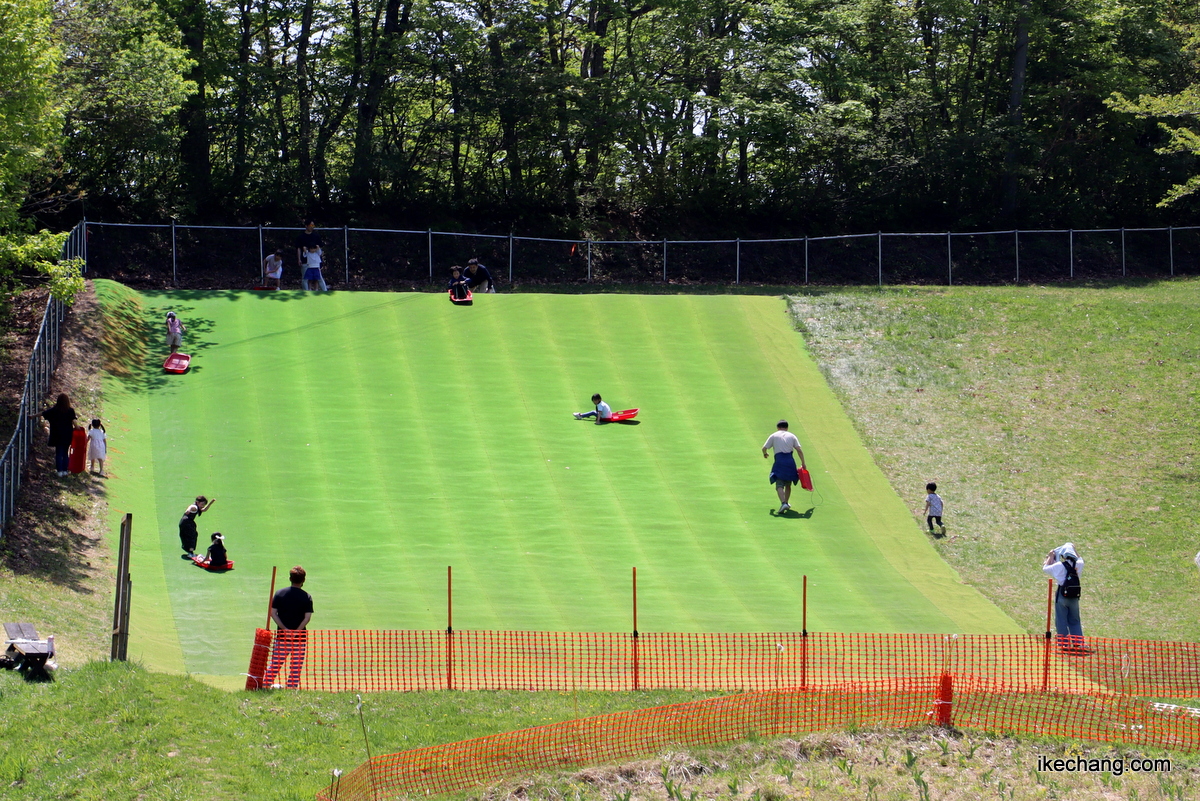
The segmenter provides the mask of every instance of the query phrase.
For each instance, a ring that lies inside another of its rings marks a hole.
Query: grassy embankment
[[[1087,563],[1082,611],[1085,634],[1122,638],[1200,641],[1200,621],[1194,613],[1200,578],[1192,561],[1200,545],[1193,518],[1200,502],[1197,360],[1200,348],[1200,282],[1180,280],[1109,287],[941,288],[815,293],[794,298],[793,310],[810,349],[894,488],[919,512],[926,482],[935,480],[946,503],[947,536],[935,545],[961,575],[1032,632],[1044,627],[1046,588],[1039,566],[1050,548],[1072,540]]]

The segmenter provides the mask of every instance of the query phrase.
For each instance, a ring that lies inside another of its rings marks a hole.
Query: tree
[[[1200,157],[1200,80],[1175,93],[1159,95],[1145,95],[1132,99],[1116,92],[1107,103],[1116,110],[1134,114],[1139,117],[1159,119],[1167,118],[1184,124],[1159,123],[1169,137],[1169,142],[1156,151],[1161,154],[1185,153]],[[1200,71],[1200,24],[1176,24],[1175,29],[1184,41],[1184,52],[1188,54],[1193,69]],[[1187,196],[1200,192],[1200,173],[1174,185],[1158,203],[1158,207],[1165,207]]]
[[[54,82],[60,53],[51,41],[52,9],[50,0],[0,0],[0,69],[0,231],[12,228],[18,222],[20,208],[28,190],[28,178],[54,148],[61,133],[61,110],[54,97]]]

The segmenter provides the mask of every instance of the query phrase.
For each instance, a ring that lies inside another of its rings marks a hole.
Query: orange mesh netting
[[[948,672],[959,689],[1004,692],[1052,691],[1088,694],[1120,694],[1167,698],[1200,697],[1200,644],[1088,638],[1086,655],[1065,652],[1039,635],[970,635],[834,633],[644,633],[640,634],[496,631],[309,631],[301,653],[290,643],[288,674],[297,677],[299,689],[341,692],[448,690],[608,690],[665,689],[762,691],[797,688],[808,689],[889,690],[903,682],[925,683]],[[281,647],[278,635],[272,647],[272,665]]]
[[[742,690],[745,694],[568,722],[379,757],[340,777],[337,799],[378,799],[466,790],[527,773],[644,756],[669,744],[702,745],[850,727],[901,727],[930,723],[993,731],[1051,735],[1179,749],[1200,749],[1200,710],[1146,700],[1200,697],[1200,644],[1088,638],[1086,651],[1072,651],[1043,636],[837,633],[645,633],[639,634],[470,631],[311,631],[298,643],[276,633],[266,679],[282,674],[286,655],[288,683],[301,689],[368,692],[451,689],[474,690],[628,690],[647,689]],[[332,799],[333,787],[317,797]]]
[[[543,771],[568,770],[584,764],[614,762],[653,754],[668,746],[714,745],[752,737],[797,736],[823,730],[868,727],[907,727],[930,722],[936,717],[935,680],[925,687],[874,692],[794,691],[751,693],[582,719],[377,757],[345,774],[316,796],[325,801],[371,801],[486,788],[500,781]],[[1200,749],[1200,717],[1125,697],[1084,698],[1058,693],[1015,694],[954,691],[952,723],[963,728],[1050,735],[1184,749]]]

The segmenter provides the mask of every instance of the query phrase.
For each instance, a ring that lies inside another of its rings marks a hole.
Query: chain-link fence
[[[320,228],[325,279],[332,287],[356,289],[424,289],[445,284],[450,267],[478,257],[500,284],[728,284],[793,285],[994,284],[1200,275],[1200,226],[1175,228],[1026,230],[926,233],[882,233],[776,239],[619,241],[561,239],[390,229]],[[278,250],[284,258],[284,288],[298,288],[301,276],[296,246],[297,228],[86,223],[88,276],[111,278],[133,285],[191,288],[247,288],[263,284],[263,258]]]
[[[24,467],[28,461],[31,446],[41,429],[37,415],[38,408],[49,389],[59,357],[61,341],[61,328],[65,312],[65,305],[50,295],[47,300],[42,322],[30,356],[23,392],[17,412],[15,428],[0,458],[0,539],[3,539],[7,523],[15,511],[16,499],[21,486]],[[79,224],[70,234],[64,244],[62,258],[86,258],[86,245],[83,224]]]

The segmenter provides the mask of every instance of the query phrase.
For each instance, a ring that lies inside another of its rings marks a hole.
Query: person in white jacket
[[[1057,588],[1055,599],[1055,625],[1060,647],[1069,652],[1084,652],[1085,648],[1080,613],[1080,578],[1085,562],[1077,553],[1073,543],[1068,542],[1063,545],[1051,550],[1045,560],[1042,570],[1056,582]]]

